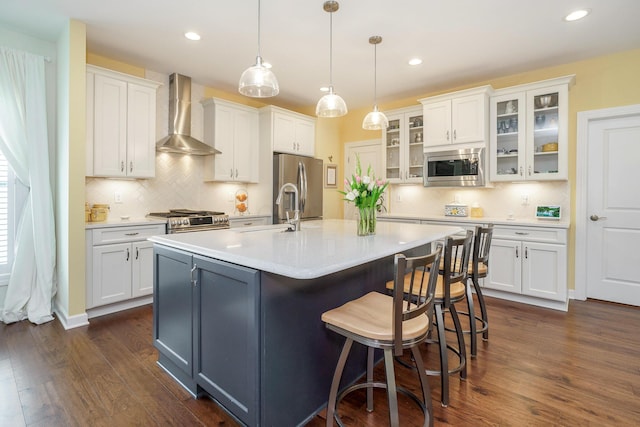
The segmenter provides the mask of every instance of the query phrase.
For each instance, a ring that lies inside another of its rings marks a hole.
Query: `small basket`
[[[458,204],[449,204],[445,205],[445,216],[463,217],[467,217],[468,215],[468,205]]]

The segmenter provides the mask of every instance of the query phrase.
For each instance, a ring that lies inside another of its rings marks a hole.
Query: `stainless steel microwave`
[[[448,187],[477,187],[485,185],[484,164],[484,148],[475,148],[473,149],[465,149],[431,152],[425,153],[424,160],[424,186],[429,187],[433,186]]]

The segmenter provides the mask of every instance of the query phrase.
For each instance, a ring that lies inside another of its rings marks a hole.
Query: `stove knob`
[[[182,220],[182,225],[188,226],[189,224],[189,220],[185,218],[185,219]]]
[[[219,218],[217,217],[213,217],[213,222],[214,224],[218,224],[219,220]]]
[[[175,227],[177,225],[177,221],[176,220],[172,220],[170,221],[172,226]]]

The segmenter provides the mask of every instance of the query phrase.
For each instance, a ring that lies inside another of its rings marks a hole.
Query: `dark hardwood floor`
[[[430,377],[436,425],[475,426],[640,426],[640,308],[592,301],[571,301],[568,313],[560,312],[488,298],[491,326],[489,342],[480,343],[477,358],[469,361],[467,381],[451,378],[451,404],[446,408],[440,407],[439,377]],[[64,331],[57,320],[37,327],[26,322],[9,325],[0,324],[0,426],[127,426],[132,425],[193,426],[238,425],[209,399],[194,399],[156,365],[157,355],[151,343],[152,308],[147,306],[91,320],[90,326]],[[340,409],[346,425],[363,426],[387,425],[385,391],[376,391],[376,411],[370,415],[364,409],[364,397],[355,393],[346,398]],[[405,426],[422,425],[421,412],[405,399],[401,399],[401,424]],[[417,391],[418,384],[414,373],[399,365],[396,369],[399,382]],[[437,363],[436,348],[424,345],[423,354],[430,366]],[[325,425],[321,413],[307,425],[314,427]],[[375,372],[383,376],[381,366]]]

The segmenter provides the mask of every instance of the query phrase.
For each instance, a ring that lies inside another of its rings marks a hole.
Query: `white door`
[[[378,140],[367,141],[345,144],[345,178],[350,179],[355,174],[356,166],[356,155],[360,159],[361,167],[364,174],[370,165],[376,177],[383,177],[382,152],[382,141]],[[353,203],[349,202],[345,202],[344,215],[344,219],[357,219],[357,211]],[[338,183],[338,187],[344,189],[344,183]]]
[[[580,201],[585,208],[578,211],[584,230],[584,241],[580,235],[582,227],[578,227],[576,248],[578,252],[584,244],[584,281],[586,285],[586,297],[633,305],[640,306],[640,276],[637,269],[640,263],[640,192],[637,185],[638,165],[640,158],[640,106],[607,110],[581,119],[583,138],[579,138],[578,145],[585,144],[586,157],[584,161],[585,169],[583,174],[586,179],[586,188],[581,193],[585,199]],[[576,276],[576,290],[580,284],[579,269],[581,264],[577,263]],[[582,254],[577,252],[577,258]]]

